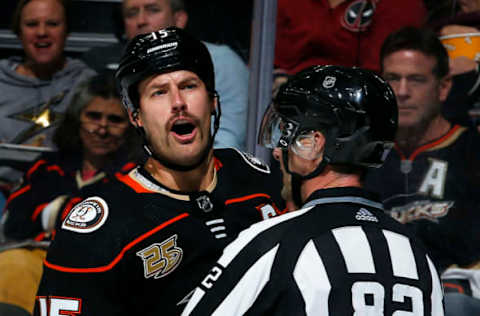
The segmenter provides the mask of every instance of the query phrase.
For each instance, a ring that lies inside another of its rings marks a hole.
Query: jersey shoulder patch
[[[109,211],[107,203],[101,197],[94,196],[86,199],[74,206],[65,219],[60,228],[80,233],[89,233],[99,229],[105,222],[108,216]]]
[[[261,160],[258,158],[249,153],[243,152],[235,148],[233,148],[236,152],[240,154],[244,161],[253,168],[259,171],[268,174],[271,174],[270,167]]]

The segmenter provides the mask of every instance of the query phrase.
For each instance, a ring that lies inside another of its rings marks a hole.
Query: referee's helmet
[[[326,140],[323,158],[328,164],[343,164],[370,167],[378,167],[382,165],[393,144],[398,122],[398,111],[395,96],[390,86],[382,79],[372,72],[364,69],[330,65],[326,66],[312,66],[291,77],[280,89],[272,104],[267,109],[264,115],[259,135],[259,143],[269,148],[279,147],[284,149],[291,148],[293,152],[307,159],[315,159],[309,155],[308,134],[313,131],[318,131],[322,132]]]

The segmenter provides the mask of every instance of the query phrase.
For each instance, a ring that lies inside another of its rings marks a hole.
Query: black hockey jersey
[[[10,194],[6,204],[6,220],[4,226],[4,233],[7,238],[15,240],[34,239],[40,241],[50,240],[51,232],[45,232],[42,226],[42,217],[48,204],[60,196],[71,197],[81,195],[84,189],[95,191],[108,184],[114,177],[114,173],[119,172],[125,173],[134,168],[135,164],[124,159],[120,159],[111,162],[107,169],[100,171],[90,179],[83,180],[80,173],[82,166],[82,155],[64,154],[55,152],[45,154],[35,161],[25,173],[22,179],[21,185]],[[61,208],[63,203],[59,203],[55,208]],[[59,213],[58,218],[63,214]]]
[[[170,191],[160,185],[142,167],[132,170],[128,175],[119,177],[118,183],[101,192],[96,193],[74,207],[67,216],[50,247],[44,266],[44,273],[38,293],[35,315],[50,316],[62,314],[89,315],[178,315],[195,287],[220,255],[224,247],[237,236],[238,232],[252,224],[280,213],[276,200],[279,196],[280,184],[272,182],[269,169],[255,158],[232,149],[214,150],[216,171],[215,179],[207,191],[188,194]]]
[[[182,315],[210,315],[221,316],[252,315],[284,316],[321,315],[443,315],[443,295],[438,275],[433,264],[424,249],[404,227],[383,212],[382,205],[360,188],[333,188],[314,192],[302,209],[254,225],[240,233],[239,237],[227,247],[221,257],[197,288]]]
[[[379,193],[387,211],[400,222],[405,223],[413,228],[417,236],[423,241],[438,269],[442,271],[453,263],[464,267],[480,260],[480,235],[477,230],[480,225],[480,136],[477,131],[464,128],[456,125],[446,135],[419,148],[407,157],[398,147],[391,151],[383,167],[369,170],[365,180],[365,186],[371,190]]]

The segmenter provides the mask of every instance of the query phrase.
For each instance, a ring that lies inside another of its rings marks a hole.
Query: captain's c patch
[[[80,233],[89,233],[98,229],[104,224],[108,216],[108,205],[101,197],[90,197],[81,202],[74,207],[67,216],[62,224],[62,229],[69,230]]]

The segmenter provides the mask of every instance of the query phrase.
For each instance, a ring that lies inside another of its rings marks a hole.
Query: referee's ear
[[[314,145],[312,150],[313,150],[314,157],[318,157],[319,161],[321,161],[323,157],[323,152],[324,154],[326,140],[324,135],[319,131],[314,131],[313,134],[313,139]]]

